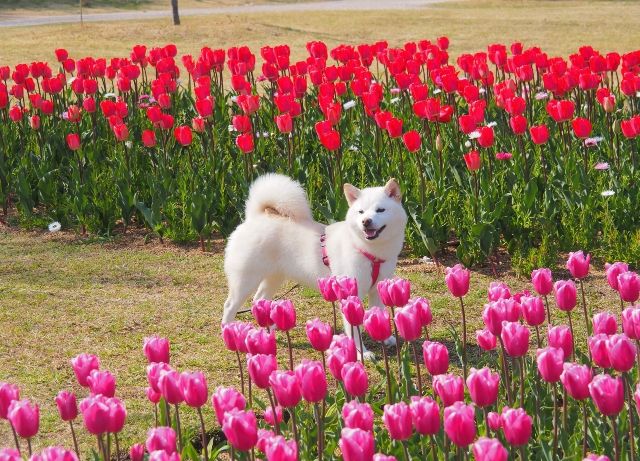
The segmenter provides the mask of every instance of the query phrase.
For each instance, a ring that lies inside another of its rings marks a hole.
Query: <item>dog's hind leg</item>
[[[271,275],[263,280],[260,284],[257,291],[254,296],[253,300],[266,299],[272,300],[277,291],[284,282],[284,278],[279,275]]]
[[[232,322],[235,318],[237,313],[240,309],[245,301],[249,298],[252,293],[256,292],[261,281],[261,277],[243,272],[242,277],[228,277],[229,289],[229,293],[224,305],[224,310],[222,320],[222,324]]]

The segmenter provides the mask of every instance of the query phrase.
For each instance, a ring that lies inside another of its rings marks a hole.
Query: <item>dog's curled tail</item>
[[[299,183],[284,175],[270,173],[260,177],[252,184],[250,188],[245,211],[247,220],[261,215],[268,214],[282,216],[299,222],[312,220],[311,212],[305,191]]]

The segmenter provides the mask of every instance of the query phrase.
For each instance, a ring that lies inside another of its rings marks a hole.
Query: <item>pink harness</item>
[[[381,265],[386,261],[381,259],[368,252],[359,248],[356,248],[360,254],[361,254],[370,261],[372,265],[371,276],[371,288],[375,285],[378,279],[380,272]],[[320,237],[320,243],[322,255],[322,261],[325,266],[330,267],[329,259],[326,247],[326,235],[322,234]]]

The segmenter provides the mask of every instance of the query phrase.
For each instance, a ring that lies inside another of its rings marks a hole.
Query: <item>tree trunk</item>
[[[180,20],[178,8],[178,0],[171,0],[172,11],[173,15],[173,21],[174,25],[180,25]]]

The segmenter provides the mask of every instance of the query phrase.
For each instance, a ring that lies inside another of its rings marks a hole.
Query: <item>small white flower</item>
[[[231,132],[232,132],[236,131],[234,126],[233,125],[229,125],[228,127],[228,131]]]
[[[585,146],[590,147],[597,146],[604,138],[600,136],[596,137],[594,137],[586,138],[584,141]]]
[[[105,98],[109,98],[111,97],[115,98],[116,96],[116,94],[114,93],[106,93],[102,96]]]
[[[540,100],[547,99],[548,97],[548,93],[546,92],[538,92],[537,94],[536,92],[535,98],[536,100]]]
[[[606,162],[598,162],[594,167],[594,169],[599,170],[608,170],[609,168],[609,164]]]
[[[470,148],[472,144],[471,143],[470,141],[466,141],[465,143],[465,147]]]
[[[61,223],[56,221],[54,221],[48,225],[48,228],[49,232],[57,232],[61,230]]]
[[[131,148],[133,145],[131,141],[127,141],[126,140],[125,145],[127,148]]]
[[[428,264],[433,263],[433,261],[430,257],[424,256],[421,258],[421,262],[424,263]]]
[[[235,103],[236,101],[237,103],[237,96],[232,96],[230,99],[231,101]]]
[[[443,91],[439,88],[437,88],[433,90],[433,94],[435,94],[433,95],[441,93]]]
[[[475,130],[468,135],[470,139],[478,139],[481,135],[479,131],[477,130]]]
[[[270,137],[271,134],[270,133],[265,131],[265,132],[262,133],[263,138],[267,138]]]
[[[483,87],[482,86],[479,90],[480,95],[481,94],[485,94],[486,93],[486,89]]]
[[[390,103],[395,104],[399,102],[400,100],[400,98],[398,97],[394,98],[393,97],[390,101]]]
[[[353,145],[352,144],[349,148],[350,151],[358,152],[359,150],[357,146]]]
[[[62,119],[63,119],[67,121],[68,121],[68,112],[66,111],[62,113]]]
[[[343,105],[344,110],[347,110],[352,108],[356,106],[356,102],[353,100],[352,100],[345,102]]]
[[[615,194],[616,193],[612,190],[606,190],[601,193],[601,195],[604,197],[609,197]]]
[[[639,90],[636,94],[636,97],[640,97],[640,92]]]
[[[493,121],[491,122],[490,122],[486,125],[489,127],[493,127],[497,126],[497,122]]]

